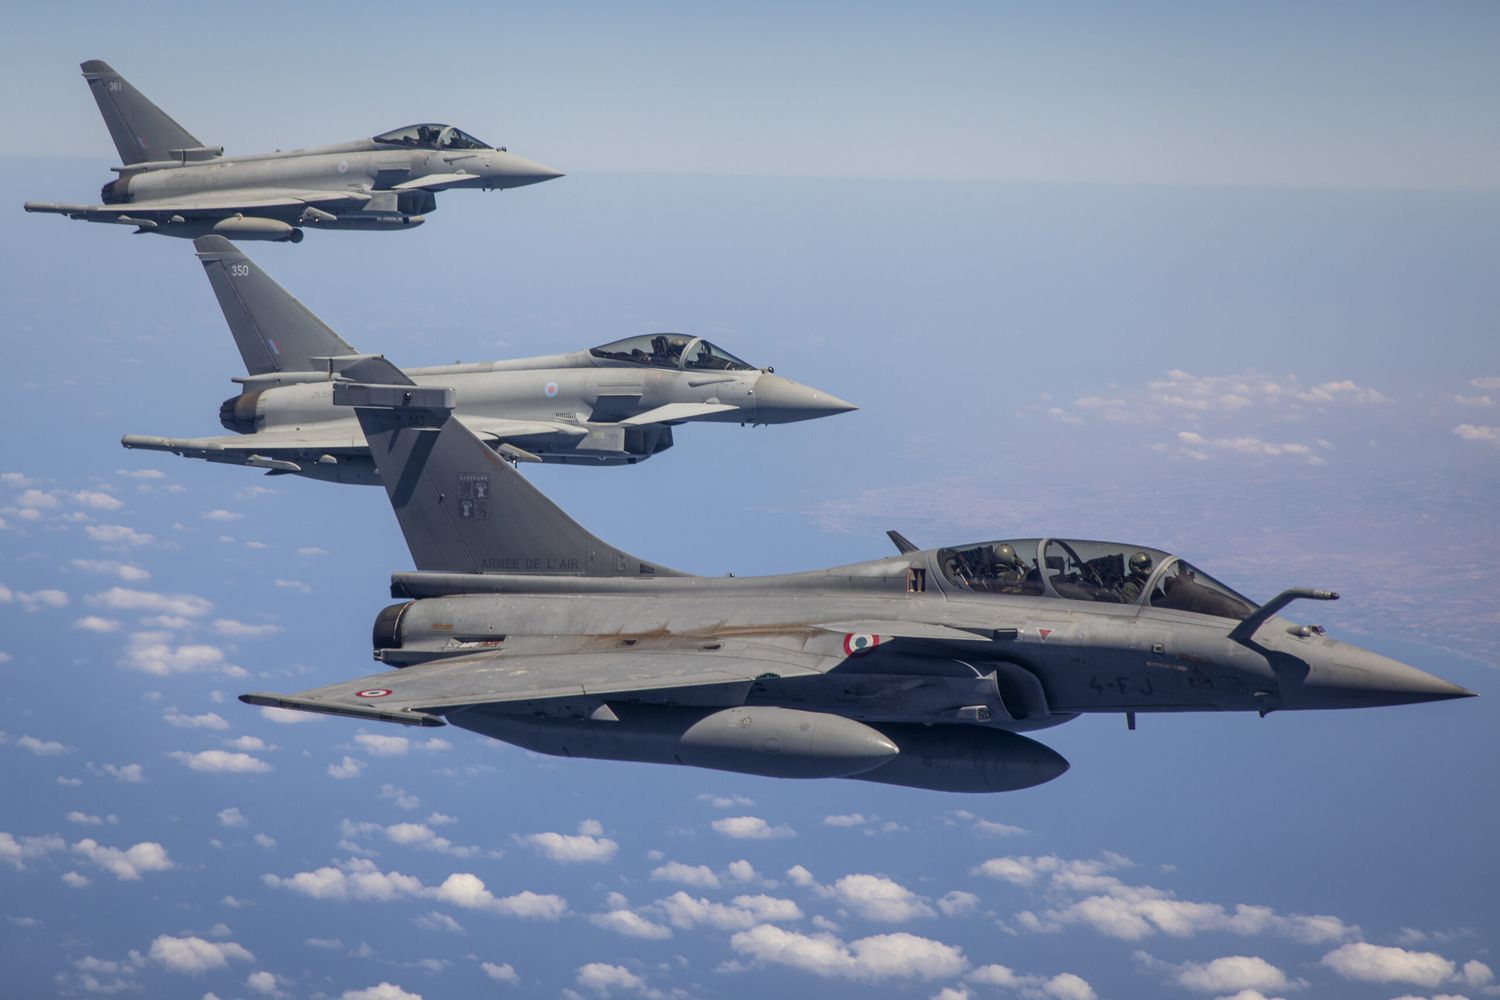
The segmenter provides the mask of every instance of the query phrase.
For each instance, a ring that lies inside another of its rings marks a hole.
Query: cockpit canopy
[[[1157,549],[1111,542],[1034,538],[981,543],[938,550],[938,565],[946,580],[959,590],[1056,598],[1101,603],[1135,604],[1243,620],[1257,608],[1254,603],[1183,560]]]
[[[593,348],[590,353],[597,358],[670,369],[752,371],[756,368],[704,339],[676,333],[660,333],[637,336]]]
[[[488,150],[494,148],[453,126],[435,123],[426,123],[407,126],[374,137],[373,141],[379,144],[438,150]]]

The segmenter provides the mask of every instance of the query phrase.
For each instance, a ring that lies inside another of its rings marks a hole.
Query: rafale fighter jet
[[[92,59],[80,65],[121,158],[118,177],[103,186],[100,205],[26,202],[26,211],[62,214],[74,219],[134,226],[137,232],[194,238],[211,232],[244,239],[301,242],[303,229],[396,230],[419,226],[436,207],[435,192],[458,188],[513,188],[562,176],[559,171],[491,146],[452,126],[432,123],[407,126],[367,139],[285,152],[225,157],[221,146],[206,146],[140,93],[106,63]]]
[[[405,375],[417,383],[454,387],[461,421],[510,460],[597,465],[634,464],[673,446],[673,427],[688,421],[775,425],[855,410],[844,400],[752,366],[701,337],[666,333],[634,337],[585,351],[522,359],[407,369]],[[220,422],[235,436],[182,439],[129,434],[122,445],[344,483],[379,484],[364,436],[349,410],[332,405],[329,388],[374,355],[359,354],[222,236],[204,236],[194,243],[249,374],[234,379],[243,388],[219,407]]]
[[[694,766],[778,777],[841,777],[942,791],[997,792],[1035,785],[1059,776],[1069,765],[1052,749],[1018,733],[1058,725],[1085,713],[1189,711],[1273,711],[1393,705],[1465,697],[1470,691],[1276,615],[1294,598],[1335,599],[1331,592],[1289,589],[1260,607],[1179,558],[1145,547],[1044,538],[920,550],[893,532],[899,556],[824,570],[758,578],[703,578],[672,571],[619,551],[582,529],[452,417],[452,390],[406,384],[335,384],[334,402],[354,406],[418,570],[392,576],[392,595],[408,599],[381,612],[374,624],[375,658],[398,670],[290,695],[243,694],[250,704],[422,726],[454,725],[545,754]]]

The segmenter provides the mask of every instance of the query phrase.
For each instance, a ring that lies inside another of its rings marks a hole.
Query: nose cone
[[[562,172],[550,167],[507,152],[495,151],[490,154],[485,172],[485,186],[496,188],[513,188],[541,182],[563,176]]]
[[[759,376],[754,385],[755,411],[755,422],[768,424],[785,423],[812,419],[857,410],[856,406],[828,393],[820,391],[774,374],[767,373]]]
[[[1316,709],[1390,706],[1474,697],[1473,692],[1395,660],[1350,645],[1338,644],[1325,661],[1312,663],[1305,679],[1299,683],[1282,684],[1282,696],[1287,707]]]

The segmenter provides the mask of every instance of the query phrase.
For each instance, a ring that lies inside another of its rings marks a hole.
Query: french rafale
[[[1292,589],[1259,606],[1180,557],[1145,546],[1039,537],[921,550],[893,532],[899,555],[830,569],[755,578],[706,578],[673,571],[616,549],[574,523],[453,415],[454,393],[445,387],[415,385],[388,366],[378,384],[335,382],[333,401],[354,408],[417,568],[391,577],[394,603],[374,621],[375,659],[397,669],[295,694],[251,693],[240,700],[257,705],[420,726],[453,725],[545,754],[681,765],[787,778],[846,778],[943,791],[997,793],[1047,782],[1069,767],[1058,753],[1025,735],[1091,713],[1136,713],[1206,711],[1274,712],[1398,705],[1471,696],[1458,686],[1278,615],[1293,599],[1336,599],[1327,591]]]
[[[122,164],[101,192],[101,205],[26,202],[26,211],[61,214],[74,219],[134,226],[136,232],[193,238],[213,232],[238,239],[301,242],[304,229],[397,231],[420,225],[436,207],[436,192],[459,188],[498,189],[518,187],[562,176],[559,171],[494,147],[453,126],[434,123],[411,125],[365,139],[290,151],[225,157],[221,146],[207,146],[140,93],[106,63],[93,59],[80,65],[118,151]]]
[[[634,464],[673,446],[673,428],[688,422],[780,424],[846,412],[856,408],[839,398],[753,366],[703,338],[672,333],[637,336],[588,350],[530,358],[406,369],[403,376],[420,385],[436,384],[456,390],[459,419],[509,460],[596,465]],[[235,435],[197,438],[173,438],[128,434],[122,445],[342,483],[379,484],[366,440],[349,409],[332,405],[329,386],[358,374],[371,355],[360,354],[222,236],[204,236],[194,243],[246,367],[239,394],[222,402],[219,422]]]

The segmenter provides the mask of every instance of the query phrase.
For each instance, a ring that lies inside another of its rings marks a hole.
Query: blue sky
[[[22,10],[5,38],[0,173],[16,201],[90,199],[116,161],[75,64],[104,57],[202,139],[239,151],[331,141],[423,119],[447,119],[570,176],[519,192],[445,195],[427,227],[399,235],[324,234],[248,252],[355,346],[412,364],[550,353],[662,328],[704,333],[739,355],[863,405],[854,415],[782,428],[685,427],[674,449],[632,470],[526,470],[579,520],[623,548],[696,572],[776,572],[884,555],[889,526],[925,545],[1039,533],[1127,539],[1175,550],[1261,600],[1291,584],[1339,589],[1344,599],[1319,611],[1331,631],[1488,695],[1462,703],[1319,715],[1084,720],[1041,734],[1074,768],[1042,788],[983,800],[841,782],[779,782],[699,771],[544,759],[464,733],[387,731],[334,719],[291,725],[233,701],[241,690],[293,690],[371,671],[367,628],[408,557],[383,495],[122,451],[120,433],[210,434],[239,363],[189,244],[16,212],[1,230],[0,308],[13,386],[0,397],[0,678],[11,690],[0,746],[0,957],[13,994],[380,998],[476,995],[836,996],[1378,998],[1494,995],[1496,829],[1500,409],[1497,12],[1486,4],[1188,9],[1005,5],[758,7],[752,12],[669,5],[453,13],[260,7],[246,13],[162,4],[128,26],[106,5]],[[54,123],[56,144],[32,142],[35,121]]]

